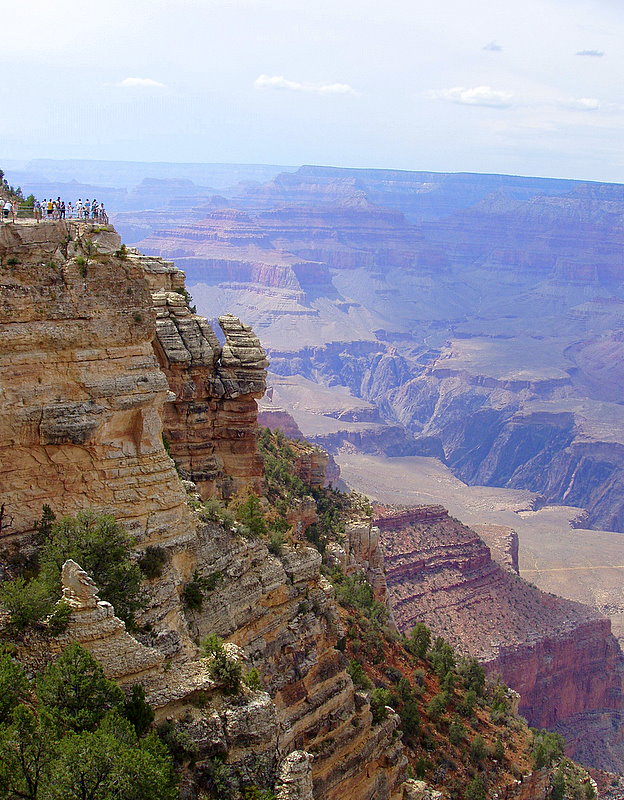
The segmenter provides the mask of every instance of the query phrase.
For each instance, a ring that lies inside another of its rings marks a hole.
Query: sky
[[[417,170],[491,172],[624,182],[624,3],[620,0],[345,0],[112,0],[100,3],[77,0],[0,0],[0,109],[0,161],[57,158],[220,163],[313,164]]]

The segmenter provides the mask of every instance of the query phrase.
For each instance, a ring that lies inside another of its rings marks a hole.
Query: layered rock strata
[[[142,264],[152,290],[152,301],[156,314],[156,334],[154,348],[162,369],[175,396],[165,407],[164,427],[170,453],[184,477],[194,482],[203,497],[216,496],[226,498],[237,492],[248,490],[260,493],[262,485],[262,464],[256,452],[255,440],[257,415],[256,399],[264,395],[268,362],[259,341],[250,328],[231,314],[220,317],[219,322],[225,341],[221,344],[207,320],[190,311],[184,289],[184,274],[170,262],[144,256],[132,250],[130,259]]]
[[[110,605],[99,600],[94,585],[76,564],[65,565],[66,600],[72,608],[68,631],[60,642],[79,641],[100,659],[108,672],[127,687],[141,681],[159,716],[175,719],[198,744],[197,781],[211,758],[222,756],[250,783],[261,769],[264,781],[274,782],[284,757],[303,747],[312,752],[313,796],[336,800],[346,794],[360,800],[397,798],[407,765],[394,714],[374,725],[367,697],[356,691],[346,671],[346,657],[334,647],[342,634],[330,587],[321,576],[319,552],[302,544],[284,547],[280,556],[271,555],[263,542],[242,537],[191,512],[183,485],[162,443],[163,418],[177,447],[181,471],[197,469],[192,446],[210,437],[219,470],[205,480],[225,495],[227,478],[231,489],[257,486],[261,474],[255,450],[255,395],[264,390],[264,356],[252,332],[231,315],[220,319],[226,342],[221,346],[206,322],[187,309],[178,272],[172,265],[123,250],[113,229],[88,224],[59,222],[42,226],[22,224],[1,229],[0,373],[3,409],[0,440],[4,541],[25,542],[46,503],[59,515],[89,508],[111,513],[136,534],[139,549],[158,544],[166,555],[162,574],[145,583],[147,605],[138,621],[145,627],[139,641],[128,633]],[[207,661],[198,658],[197,638],[216,631],[258,668],[269,693],[245,691],[236,702],[228,701],[210,679]],[[182,603],[183,589],[190,580],[214,575],[214,587],[200,609],[191,610]],[[302,458],[301,470],[318,483],[321,460]],[[209,694],[207,707],[190,702],[200,691]]]
[[[110,513],[124,522],[135,535],[167,537],[173,529],[180,533],[189,527],[188,508],[172,462],[162,446],[161,415],[170,390],[153,353],[154,320],[144,270],[135,262],[113,256],[121,241],[112,228],[87,224],[58,222],[42,225],[5,225],[0,231],[0,391],[2,407],[0,422],[0,481],[6,513],[11,522],[1,534],[15,538],[31,531],[45,503],[57,513],[71,513],[87,507]]]
[[[564,725],[571,731],[574,727],[573,720],[592,715],[618,717],[623,707],[622,689],[624,662],[608,620],[588,607],[542,592],[494,562],[488,548],[475,532],[450,517],[441,506],[410,508],[377,520],[384,550],[389,599],[399,630],[408,631],[417,620],[426,623],[436,635],[444,636],[460,653],[478,658],[490,672],[501,674],[504,680],[521,695],[520,711],[534,726],[549,727]],[[573,753],[582,746],[584,735],[568,742]]]

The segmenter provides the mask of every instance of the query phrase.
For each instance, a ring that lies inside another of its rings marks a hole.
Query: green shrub
[[[486,800],[487,796],[486,788],[483,779],[479,776],[475,776],[468,784],[466,788],[465,795],[466,800]]]
[[[558,768],[553,774],[551,779],[550,800],[565,800],[565,793],[566,785],[565,776],[562,769]]]
[[[276,800],[276,796],[274,792],[268,789],[263,789],[253,785],[245,787],[243,794],[244,800]]]
[[[264,686],[261,679],[260,675],[257,669],[254,666],[247,674],[244,679],[245,684],[251,689],[255,691],[260,691],[264,690]]]
[[[219,571],[212,573],[207,576],[200,576],[197,570],[193,574],[192,580],[185,584],[182,591],[182,599],[185,606],[192,610],[201,610],[202,608],[206,593],[212,592],[223,578],[223,574]]]
[[[431,762],[427,758],[423,757],[419,757],[416,761],[414,767],[414,773],[416,778],[420,780],[425,779],[427,772],[431,767]]]
[[[156,733],[167,749],[176,763],[181,764],[187,762],[192,762],[198,755],[198,750],[197,746],[189,734],[178,725],[168,720],[157,725]]]
[[[53,613],[56,599],[60,594],[60,589],[55,597],[54,589],[48,582],[38,579],[27,581],[21,576],[11,581],[5,581],[0,584],[0,604],[10,613],[10,626],[16,633],[20,633],[31,627]]]
[[[361,663],[355,659],[351,659],[347,667],[347,672],[351,678],[355,686],[366,691],[370,691],[374,686],[366,674]]]
[[[477,701],[477,697],[474,690],[470,689],[464,695],[457,705],[458,712],[463,716],[467,718],[473,718]]]
[[[209,668],[209,676],[220,685],[226,694],[237,694],[240,690],[243,677],[241,663],[227,655],[222,639],[215,634],[211,634],[201,642],[201,650],[207,656],[211,657]]]
[[[504,759],[505,754],[505,750],[504,745],[500,737],[496,738],[492,753],[492,754],[495,759],[500,762]]]
[[[253,494],[248,494],[245,498],[239,501],[232,503],[231,510],[235,518],[245,528],[245,534],[248,530],[250,536],[255,537],[259,537],[267,535],[268,531],[268,525],[262,504],[259,497]]]
[[[436,637],[433,646],[427,656],[436,675],[442,680],[455,666],[455,656],[453,648],[441,637]]]
[[[457,672],[463,683],[466,689],[472,689],[478,697],[483,697],[486,683],[486,676],[485,671],[475,658],[462,658],[459,663],[457,668]]]
[[[267,545],[269,552],[276,556],[280,556],[283,551],[284,537],[282,533],[278,532],[273,532],[270,537],[268,545]]]
[[[415,624],[410,633],[407,645],[409,651],[418,658],[422,659],[426,656],[431,644],[431,633],[428,627],[422,623],[419,622]]]
[[[539,769],[550,765],[563,757],[565,745],[565,739],[560,735],[549,731],[532,729],[533,739],[531,752],[534,768]]]
[[[59,598],[61,590],[60,577],[62,565],[68,559],[73,559],[92,577],[99,590],[99,596],[113,605],[116,614],[132,627],[135,613],[142,607],[144,602],[141,592],[141,571],[133,559],[132,549],[133,541],[127,532],[112,516],[84,510],[73,517],[67,516],[52,525],[49,539],[42,546],[40,556],[41,576],[46,586]]]
[[[78,644],[69,644],[58,659],[47,666],[37,681],[36,693],[40,703],[63,729],[75,731],[95,730],[109,710],[122,707],[124,696],[120,688],[112,681],[107,679],[101,666],[90,653]]]
[[[458,720],[454,720],[450,725],[448,734],[449,740],[454,746],[457,746],[463,742],[466,736],[466,729],[464,725],[460,722]]]
[[[138,565],[145,577],[149,579],[153,579],[161,576],[165,565],[168,560],[168,555],[166,549],[158,545],[149,545],[146,549],[142,556],[138,559]]]
[[[434,721],[438,721],[446,709],[449,702],[449,695],[445,692],[440,692],[431,698],[427,705],[427,715]]]
[[[237,777],[230,767],[220,759],[216,758],[204,763],[202,772],[208,788],[212,797],[216,800],[236,800],[240,795],[240,785]]]
[[[9,656],[5,655],[0,658],[0,724],[7,722],[12,709],[27,698],[30,692],[30,686],[23,668],[20,664]]]
[[[373,724],[377,724],[387,717],[388,713],[387,707],[390,703],[390,693],[387,689],[381,688],[376,688],[371,692],[370,703],[373,720]]]
[[[132,687],[131,696],[125,700],[123,712],[125,717],[133,726],[136,732],[139,737],[144,735],[154,720],[155,713],[151,705],[146,701],[144,687],[140,684],[136,684]]]
[[[420,717],[416,701],[409,699],[399,708],[398,712],[401,719],[401,726],[406,736],[411,737],[415,736],[419,732],[420,726]]]
[[[472,741],[470,747],[470,759],[476,764],[478,764],[485,759],[488,753],[483,736],[477,735]]]

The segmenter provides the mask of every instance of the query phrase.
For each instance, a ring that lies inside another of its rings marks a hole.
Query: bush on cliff
[[[269,500],[276,502],[280,501],[281,510],[285,510],[294,498],[301,498],[309,494],[310,490],[297,475],[293,468],[297,457],[288,440],[281,431],[272,432],[269,428],[261,428],[258,435],[258,448],[264,464],[264,471],[265,483]]]
[[[211,658],[209,670],[210,677],[216,682],[220,684],[226,694],[237,694],[241,688],[243,677],[242,665],[228,654],[224,646],[223,640],[215,634],[211,634],[201,641],[201,649],[203,654]]]
[[[132,548],[134,542],[125,529],[111,515],[97,514],[91,511],[82,511],[74,517],[66,516],[53,524],[48,539],[43,543],[40,554],[41,576],[47,585],[54,588],[60,597],[60,574],[63,563],[68,559],[73,559],[91,576],[98,587],[100,597],[114,605],[116,615],[132,626],[135,614],[143,605],[141,590],[141,570],[133,559]]]
[[[133,628],[135,613],[144,605],[141,590],[141,570],[134,560],[132,550],[133,540],[122,526],[111,516],[88,511],[80,512],[75,517],[67,516],[57,521],[48,507],[44,507],[42,518],[35,525],[36,532],[33,541],[35,552],[19,568],[20,574],[14,579],[0,583],[0,603],[10,614],[10,632],[19,635],[28,628],[39,625],[48,634],[56,635],[65,629],[69,612],[68,606],[57,602],[61,596],[61,571],[63,563],[71,557],[91,576],[98,587],[99,596],[113,605],[117,615]]]
[[[545,730],[531,729],[533,734],[533,740],[531,752],[534,768],[539,769],[548,766],[562,758],[564,753],[565,741],[563,737],[558,734]]]
[[[2,698],[0,727],[0,799],[25,798],[29,800],[80,800],[111,800],[117,796],[136,800],[173,800],[178,796],[172,758],[153,733],[139,738],[133,725],[124,717],[128,704],[123,702],[123,694],[117,685],[105,677],[100,666],[86,650],[75,644],[67,648],[56,661],[49,665],[36,682],[31,684],[19,664],[6,657],[0,660],[0,691]]]
[[[408,650],[419,659],[424,659],[431,645],[431,633],[428,627],[423,623],[417,622],[412,629],[406,644]]]
[[[156,545],[149,545],[146,549],[141,557],[139,558],[138,565],[145,577],[149,579],[153,579],[161,576],[168,559],[167,551],[163,547]]]

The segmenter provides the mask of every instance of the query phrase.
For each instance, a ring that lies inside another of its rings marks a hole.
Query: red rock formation
[[[587,712],[621,712],[624,707],[622,688],[624,673],[623,657],[606,618],[585,606],[544,593],[494,562],[487,547],[475,532],[453,519],[439,505],[430,508],[420,507],[379,518],[376,522],[381,531],[390,603],[399,629],[406,632],[419,620],[428,625],[436,635],[443,636],[461,653],[479,658],[489,672],[501,674],[504,680],[521,694],[520,711],[533,725],[551,727],[564,724]],[[570,746],[573,753],[582,742],[572,740]]]

